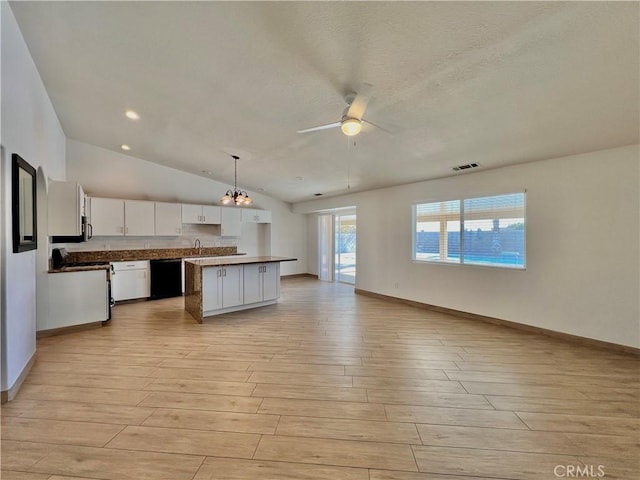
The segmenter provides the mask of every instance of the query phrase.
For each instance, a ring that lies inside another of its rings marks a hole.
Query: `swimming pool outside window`
[[[526,265],[525,238],[526,229],[525,212],[525,193],[511,193],[511,194],[427,203],[413,204],[413,260],[428,262],[466,264],[524,269]]]

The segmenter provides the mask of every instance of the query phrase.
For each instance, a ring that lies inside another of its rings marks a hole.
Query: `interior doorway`
[[[350,209],[346,211],[339,211],[318,215],[318,237],[319,241],[318,260],[318,275],[320,280],[355,284],[356,278],[356,246],[357,230],[355,209]]]

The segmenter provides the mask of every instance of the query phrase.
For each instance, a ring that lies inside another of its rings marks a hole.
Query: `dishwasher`
[[[182,258],[177,259],[150,260],[150,276],[151,280],[150,291],[150,295],[151,299],[156,299],[174,297],[182,295]]]
[[[149,264],[147,259],[142,261],[116,262],[111,262],[111,284],[112,294],[114,301],[119,301],[146,298],[150,297]]]

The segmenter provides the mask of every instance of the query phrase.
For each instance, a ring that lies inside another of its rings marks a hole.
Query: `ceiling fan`
[[[366,108],[371,98],[371,93],[372,85],[365,82],[358,93],[351,93],[346,96],[345,100],[347,104],[340,121],[328,124],[318,126],[297,131],[297,133],[304,133],[311,132],[333,128],[340,127],[343,133],[348,136],[353,136],[359,134],[362,128],[362,123],[366,123],[375,126],[377,126],[363,119]]]

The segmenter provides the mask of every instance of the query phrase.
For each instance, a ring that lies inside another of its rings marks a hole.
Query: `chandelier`
[[[231,155],[234,160],[234,188],[227,191],[221,200],[222,204],[227,205],[232,203],[238,206],[246,205],[250,205],[252,203],[252,199],[249,197],[247,192],[242,190],[238,189],[237,184],[237,161],[239,157],[235,155]]]

